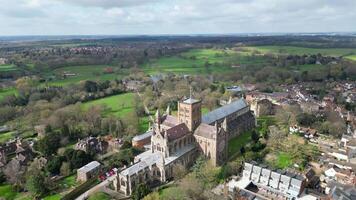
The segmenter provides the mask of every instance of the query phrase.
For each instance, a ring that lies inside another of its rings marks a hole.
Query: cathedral
[[[119,172],[114,183],[115,189],[127,195],[131,195],[132,191],[138,184],[142,183],[150,185],[157,185],[165,182],[174,176],[173,169],[178,165],[188,168],[193,165],[196,159],[199,155],[203,155],[212,162],[215,166],[222,165],[227,159],[228,140],[237,136],[242,132],[249,130],[255,127],[255,118],[249,106],[244,99],[237,100],[210,112],[203,116],[201,110],[201,101],[190,97],[178,103],[178,112],[177,117],[171,115],[168,107],[165,114],[161,114],[158,110],[155,116],[151,139],[151,149],[136,156],[133,164]]]

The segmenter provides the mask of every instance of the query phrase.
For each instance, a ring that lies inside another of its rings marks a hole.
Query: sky
[[[223,34],[246,33],[277,33],[340,32],[356,32],[356,0],[0,0],[0,35],[6,36],[19,35],[149,35],[172,34]]]

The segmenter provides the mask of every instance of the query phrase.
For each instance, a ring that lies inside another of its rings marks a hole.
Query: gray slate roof
[[[218,120],[222,119],[231,114],[244,108],[248,106],[244,99],[240,99],[238,100],[226,105],[212,111],[208,113],[202,117],[202,122],[208,124],[210,124]]]
[[[138,141],[148,138],[152,136],[153,132],[154,131],[150,130],[144,133],[145,134],[138,135],[134,137],[133,137],[132,141]]]
[[[86,173],[91,171],[95,169],[100,166],[100,163],[96,161],[93,161],[84,166],[77,170],[85,173]]]

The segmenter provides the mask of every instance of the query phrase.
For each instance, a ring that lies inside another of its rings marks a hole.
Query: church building
[[[153,125],[150,150],[136,156],[133,164],[119,172],[114,183],[116,190],[122,192],[126,195],[131,195],[132,191],[138,184],[142,183],[150,185],[155,185],[163,183],[174,176],[173,171],[176,165],[181,165],[186,168],[192,166],[199,155],[203,155],[212,162],[215,166],[222,165],[227,159],[228,140],[242,133],[255,127],[255,118],[248,105],[243,98],[214,110],[203,116],[201,110],[201,101],[190,97],[178,103],[178,117],[171,115],[169,106],[165,114],[161,114],[158,110],[155,116],[155,122]]]

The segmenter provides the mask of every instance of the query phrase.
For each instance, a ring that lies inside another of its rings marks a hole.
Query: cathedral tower
[[[199,100],[194,99],[191,97],[189,98],[184,100],[178,103],[178,121],[181,123],[185,123],[191,132],[192,131],[193,131],[200,125],[202,116],[201,113],[201,101]]]

